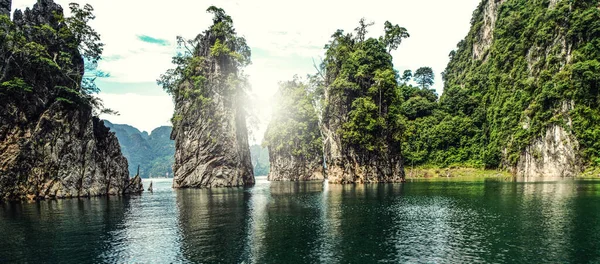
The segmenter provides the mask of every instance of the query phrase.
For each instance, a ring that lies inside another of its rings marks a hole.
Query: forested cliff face
[[[439,103],[430,115],[420,117],[412,121],[412,135],[416,140],[406,146],[407,162],[445,165],[462,164],[509,169],[521,176],[574,176],[587,166],[600,165],[600,18],[599,1],[583,1],[551,0],[539,1],[513,0],[484,0],[474,13],[469,34],[450,55],[451,59],[443,75],[445,89]]]
[[[324,139],[327,175],[329,182],[343,183],[392,182],[404,180],[403,162],[400,147],[403,117],[400,112],[400,91],[397,81],[397,74],[393,68],[390,51],[395,49],[408,34],[405,29],[387,22],[385,24],[385,34],[378,39],[365,37],[369,25],[362,19],[354,35],[338,30],[326,46],[326,55],[320,75],[323,79],[324,95],[322,129]]]
[[[31,9],[15,11],[13,21],[9,20],[10,1],[2,0],[0,4],[0,87],[0,198],[11,199],[29,199],[116,195],[142,191],[140,179],[130,181],[127,169],[127,160],[122,156],[117,139],[92,112],[97,102],[91,94],[90,87],[86,88],[83,78],[85,57],[92,60],[98,60],[101,52],[101,47],[89,32],[95,32],[85,24],[90,18],[92,9],[88,5],[82,9],[75,5],[70,8],[81,17],[64,18],[62,8],[51,0],[40,0]]]
[[[214,15],[212,26],[194,39],[190,40],[178,39],[182,55],[172,58],[177,67],[162,75],[158,81],[173,97],[175,104],[175,113],[172,120],[173,126],[172,138],[175,142],[174,187],[200,187],[241,186],[254,184],[254,178],[249,148],[246,121],[245,103],[247,84],[241,68],[250,63],[250,50],[244,39],[236,34],[231,17],[225,14],[223,10],[215,7],[210,7],[207,11]]]
[[[324,176],[322,140],[319,129],[319,120],[308,86],[296,78],[295,80],[281,83],[276,97],[278,100],[273,110],[273,116],[265,135],[264,145],[268,146],[271,168],[267,178],[271,181],[295,181],[324,180]]]

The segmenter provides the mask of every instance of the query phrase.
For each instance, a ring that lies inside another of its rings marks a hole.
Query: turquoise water
[[[346,186],[317,183],[270,183],[260,176],[255,187],[244,189],[172,190],[169,180],[154,180],[155,192],[127,198],[116,197],[51,201],[32,203],[0,203],[0,263],[168,263],[172,262],[205,263],[382,263],[413,262],[464,263],[482,262],[503,263],[533,263],[600,262],[600,182],[589,180],[561,180],[542,182],[507,182],[500,179],[415,181],[404,184],[391,184]]]

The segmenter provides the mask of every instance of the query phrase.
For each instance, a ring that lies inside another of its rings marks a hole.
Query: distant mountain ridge
[[[138,165],[140,166],[140,173],[142,178],[161,177],[167,176],[172,177],[172,165],[174,161],[174,141],[170,139],[170,135],[172,128],[169,126],[162,126],[155,129],[149,134],[145,131],[142,131],[132,126],[124,124],[114,124],[106,120],[104,120],[106,126],[110,128],[116,135],[121,146],[121,150],[128,161],[129,167],[129,172],[132,176],[136,174]]]
[[[114,124],[107,120],[103,120],[105,124],[117,136],[123,155],[127,158],[129,166],[129,173],[134,176],[137,172],[137,167],[139,164],[142,178],[161,177],[173,177],[172,166],[174,162],[175,146],[175,141],[170,139],[172,128],[171,126],[162,126],[152,130],[150,134],[146,131],[142,131],[130,125],[124,124]],[[269,172],[270,167],[268,149],[257,145],[252,145],[250,149],[254,174],[258,176],[266,176]]]

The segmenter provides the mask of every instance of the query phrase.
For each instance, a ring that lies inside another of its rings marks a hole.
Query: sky
[[[252,87],[255,110],[260,122],[249,136],[252,143],[260,143],[269,121],[278,81],[290,80],[296,74],[301,77],[315,73],[313,61],[319,63],[324,56],[324,46],[337,29],[352,31],[362,17],[376,24],[369,28],[369,36],[377,37],[383,33],[383,25],[386,20],[406,28],[410,35],[397,50],[392,52],[395,68],[401,72],[408,69],[413,71],[422,66],[432,67],[436,75],[434,87],[440,95],[443,91],[441,74],[448,62],[448,55],[468,32],[472,14],[480,0],[372,0],[368,1],[322,0],[287,1],[277,0],[173,0],[167,1],[145,0],[54,0],[68,11],[68,3],[92,4],[96,18],[91,24],[100,34],[105,47],[98,69],[111,75],[96,81],[101,91],[98,96],[104,100],[105,107],[118,111],[120,115],[100,116],[114,123],[131,125],[143,131],[151,131],[158,126],[169,125],[173,110],[172,100],[156,83],[156,79],[168,69],[172,68],[171,59],[176,49],[176,35],[191,39],[206,29],[212,23],[212,16],[204,11],[211,5],[223,8],[232,18],[238,34],[245,37],[252,51],[252,64],[245,69]],[[37,0],[13,0],[13,9],[31,7]]]

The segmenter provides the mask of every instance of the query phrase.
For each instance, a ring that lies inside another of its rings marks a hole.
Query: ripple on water
[[[25,262],[58,262],[75,263],[86,262],[181,263],[322,263],[419,262],[463,263],[480,262],[500,263],[577,262],[596,262],[600,260],[600,191],[598,181],[505,182],[496,180],[411,182],[406,184],[338,185],[311,183],[269,182],[259,176],[256,186],[249,188],[230,188],[207,190],[172,190],[170,180],[153,180],[154,193],[146,192],[140,196],[47,201],[29,204],[3,204],[0,208],[0,232],[6,239],[0,240],[0,263]]]

